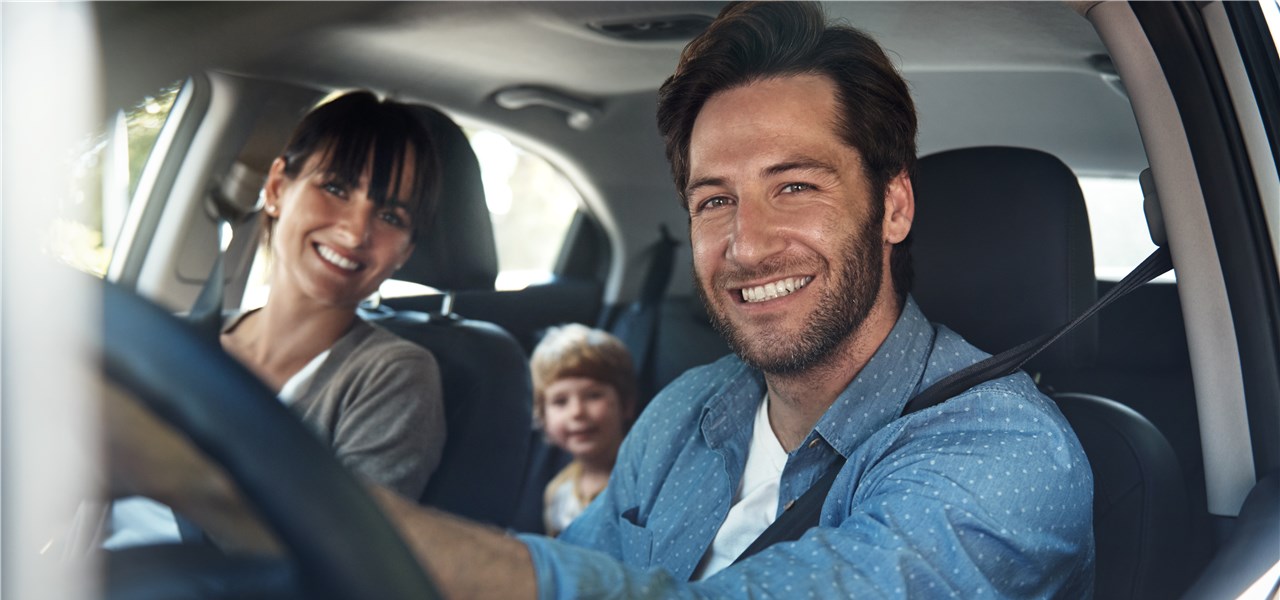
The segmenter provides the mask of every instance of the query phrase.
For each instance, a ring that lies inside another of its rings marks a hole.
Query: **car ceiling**
[[[120,106],[189,73],[206,69],[324,89],[366,87],[404,99],[431,103],[470,123],[492,126],[548,157],[573,181],[609,235],[615,251],[606,297],[616,300],[632,297],[638,284],[632,268],[644,265],[643,252],[663,224],[680,238],[688,222],[676,199],[655,126],[656,89],[672,70],[687,38],[647,42],[622,41],[593,31],[593,24],[644,21],[681,15],[715,16],[723,2],[351,2],[96,3],[104,52],[108,106]],[[1079,174],[1135,177],[1147,164],[1131,109],[1107,67],[1106,51],[1088,21],[1063,2],[833,2],[824,4],[828,14],[872,33],[890,53],[910,83],[920,113],[920,154],[967,146],[1007,145],[1039,148],[1060,157]],[[600,118],[586,131],[568,127],[563,113],[541,106],[508,111],[494,103],[494,93],[510,86],[548,87],[601,108]],[[687,287],[686,265],[679,261],[675,287]],[[254,153],[269,156],[282,142],[278,140]],[[280,119],[281,133],[282,137],[292,119]]]
[[[612,100],[632,94],[651,94],[670,73],[685,39],[639,43],[612,39],[590,29],[592,24],[647,20],[675,15],[715,15],[722,2],[286,2],[266,3],[99,3],[111,76],[124,78],[122,98],[136,97],[134,90],[153,88],[191,68],[208,67],[325,87],[366,87],[429,101],[490,121],[514,122],[492,103],[493,93],[507,87],[532,84],[561,90],[613,111],[635,104]],[[1145,165],[1128,102],[1095,63],[1106,51],[1086,20],[1065,4],[1054,2],[834,2],[826,4],[827,13],[871,33],[893,54],[911,84],[921,112],[921,153],[965,145],[1006,144],[1039,147],[1058,155],[1079,172],[1133,174]],[[539,109],[548,120],[563,119],[549,110]],[[135,67],[140,64],[154,65],[144,73]],[[650,121],[653,115],[628,115]]]

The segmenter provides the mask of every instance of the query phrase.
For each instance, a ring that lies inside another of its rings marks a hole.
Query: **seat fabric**
[[[385,306],[362,312],[363,317],[431,350],[440,365],[448,435],[440,463],[419,502],[478,521],[506,528],[514,517],[522,484],[531,425],[531,387],[526,354],[513,336],[495,324],[447,314],[391,309]],[[418,240],[415,253],[394,277],[443,290],[492,290],[497,271],[496,250],[477,159],[464,133],[447,115],[422,105],[416,110],[432,134],[442,161],[440,199],[432,228]]]
[[[1060,160],[1037,150],[988,146],[949,151],[921,158],[914,181],[916,217],[912,232],[916,274],[915,297],[928,317],[953,329],[984,350],[997,353],[1063,324],[1095,301],[1096,286],[1087,216],[1076,176]],[[1185,488],[1176,456],[1162,433],[1140,414],[1114,400],[1081,394],[1052,394],[1083,445],[1095,477],[1094,529],[1097,561],[1095,594],[1097,598],[1174,598],[1185,583],[1185,554],[1190,529]],[[1078,369],[1092,365],[1096,354],[1096,323],[1088,321],[1027,366],[1033,371]]]

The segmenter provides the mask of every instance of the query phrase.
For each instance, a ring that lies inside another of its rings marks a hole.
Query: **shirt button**
[[[792,508],[795,503],[795,500],[790,500],[792,501],[787,502],[784,507],[784,511],[789,510]]]
[[[820,439],[815,437],[808,445],[809,448],[813,448],[817,446],[820,440],[818,440]]]

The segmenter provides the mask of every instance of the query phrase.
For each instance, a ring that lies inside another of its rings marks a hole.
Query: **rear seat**
[[[526,466],[527,441],[531,427],[531,388],[527,357],[514,336],[493,323],[463,318],[451,310],[451,295],[458,290],[492,290],[498,269],[496,250],[477,159],[463,131],[443,113],[422,105],[416,110],[438,145],[443,172],[437,216],[430,231],[417,241],[417,250],[394,278],[446,290],[442,308],[431,312],[392,309],[382,306],[364,310],[361,316],[433,351],[441,370],[448,435],[440,463],[419,502],[502,528],[512,524]]]

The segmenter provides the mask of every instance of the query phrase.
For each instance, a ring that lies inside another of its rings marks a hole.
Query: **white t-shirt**
[[[562,476],[557,476],[549,486],[545,495],[544,524],[548,535],[557,535],[562,531],[585,510],[588,501],[578,495],[577,489],[578,481],[582,469],[580,463],[574,462],[565,468]]]
[[[702,580],[730,565],[775,520],[779,497],[780,481],[788,456],[772,429],[767,410],[768,400],[767,393],[757,412],[743,476],[726,518],[695,572],[693,580]]]
[[[102,547],[111,550],[136,546],[181,542],[181,535],[172,511],[168,506],[145,497],[131,496],[114,501],[110,507],[109,533]],[[314,377],[320,366],[331,353],[328,349],[314,358],[283,385],[278,395],[279,400],[287,405],[294,401],[299,390]]]

